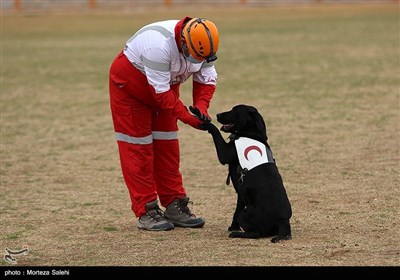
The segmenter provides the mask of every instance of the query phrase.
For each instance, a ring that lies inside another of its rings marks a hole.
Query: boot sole
[[[169,231],[174,229],[174,227],[164,228],[156,228],[154,229],[145,227],[145,226],[138,225],[138,229],[142,230],[155,231]]]
[[[170,222],[175,226],[177,227],[194,228],[200,228],[204,226],[205,222],[204,220],[203,222],[196,224],[190,224],[182,223],[177,221],[167,220]]]

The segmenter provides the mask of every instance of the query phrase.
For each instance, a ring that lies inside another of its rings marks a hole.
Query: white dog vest
[[[239,139],[235,140],[235,144],[238,156],[239,162],[243,170],[244,169],[250,170],[264,163],[275,163],[273,158],[272,153],[263,143],[253,139],[245,137],[240,137]]]

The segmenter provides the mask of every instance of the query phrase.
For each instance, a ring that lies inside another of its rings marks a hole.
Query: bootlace
[[[192,214],[188,206],[189,202],[191,204],[193,204],[193,202],[188,200],[189,199],[182,199],[178,200],[178,206],[181,212],[187,214],[188,216],[197,217],[193,214]]]
[[[152,209],[147,212],[147,215],[153,220],[157,222],[164,219],[164,212],[160,209]]]

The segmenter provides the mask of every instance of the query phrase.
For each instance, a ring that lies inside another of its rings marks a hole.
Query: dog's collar
[[[238,157],[241,168],[244,169],[250,170],[262,164],[269,163],[273,163],[275,162],[271,151],[265,144],[259,141],[250,138],[244,137],[239,137],[234,141]]]
[[[238,139],[240,137],[236,134],[232,133],[228,138],[230,141],[234,141]]]

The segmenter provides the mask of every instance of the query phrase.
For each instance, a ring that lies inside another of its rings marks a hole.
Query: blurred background
[[[254,6],[277,5],[304,5],[327,4],[352,4],[357,3],[361,4],[382,3],[388,3],[399,2],[399,0],[78,0],[74,1],[66,0],[1,0],[1,11],[14,11],[33,10],[44,11],[64,9],[77,9],[81,11],[99,9],[121,8],[126,9],[133,9],[139,6],[150,6],[152,7],[188,5],[239,5]]]

